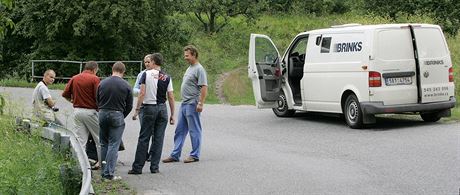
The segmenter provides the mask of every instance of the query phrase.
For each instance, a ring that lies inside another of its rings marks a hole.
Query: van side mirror
[[[316,45],[319,46],[321,42],[322,36],[323,35],[316,37]]]

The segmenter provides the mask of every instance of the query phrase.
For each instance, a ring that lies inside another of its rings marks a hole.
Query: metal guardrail
[[[91,176],[91,167],[86,153],[83,147],[77,139],[77,137],[74,132],[54,123],[50,123],[47,127],[43,127],[42,130],[43,130],[41,135],[42,137],[53,141],[54,145],[53,147],[58,147],[61,151],[66,149],[70,147],[70,151],[71,150],[74,157],[78,160],[79,164],[78,164],[82,172],[82,184],[79,195],[95,194],[91,184],[92,177]],[[33,124],[27,119],[20,119],[16,118],[16,123],[24,128],[29,130],[33,128],[40,128],[38,124]]]

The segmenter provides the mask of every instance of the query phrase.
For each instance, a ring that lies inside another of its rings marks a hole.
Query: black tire
[[[356,95],[352,94],[347,97],[347,98],[345,102],[343,113],[344,113],[344,117],[346,122],[349,127],[354,129],[358,129],[363,127],[363,116],[358,99],[357,99]]]
[[[285,95],[282,91],[279,96],[278,103],[278,107],[272,109],[276,116],[281,117],[290,117],[294,115],[295,114],[295,110],[292,110],[288,109],[287,100]]]
[[[435,122],[439,121],[441,117],[439,116],[437,112],[433,112],[435,113],[421,113],[420,115],[422,119],[426,122]]]

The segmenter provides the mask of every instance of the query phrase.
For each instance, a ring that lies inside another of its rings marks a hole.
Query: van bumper
[[[456,102],[456,98],[455,97],[451,97],[448,101],[440,102],[424,103],[416,104],[394,105],[390,105],[386,106],[381,102],[361,102],[360,104],[363,114],[379,114],[392,113],[415,112],[424,112],[437,111],[449,109],[455,107]]]

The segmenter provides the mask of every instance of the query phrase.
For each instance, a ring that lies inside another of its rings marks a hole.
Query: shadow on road
[[[399,129],[409,127],[420,126],[425,125],[436,124],[440,124],[440,122],[434,123],[429,123],[425,122],[415,115],[393,115],[380,115],[376,116],[376,123],[371,125],[367,125],[364,129],[359,129],[357,130],[379,131],[383,131]],[[308,121],[328,124],[333,125],[342,125],[345,127],[347,126],[344,120],[342,115],[338,114],[319,113],[309,112],[298,112],[291,118],[298,120]]]

